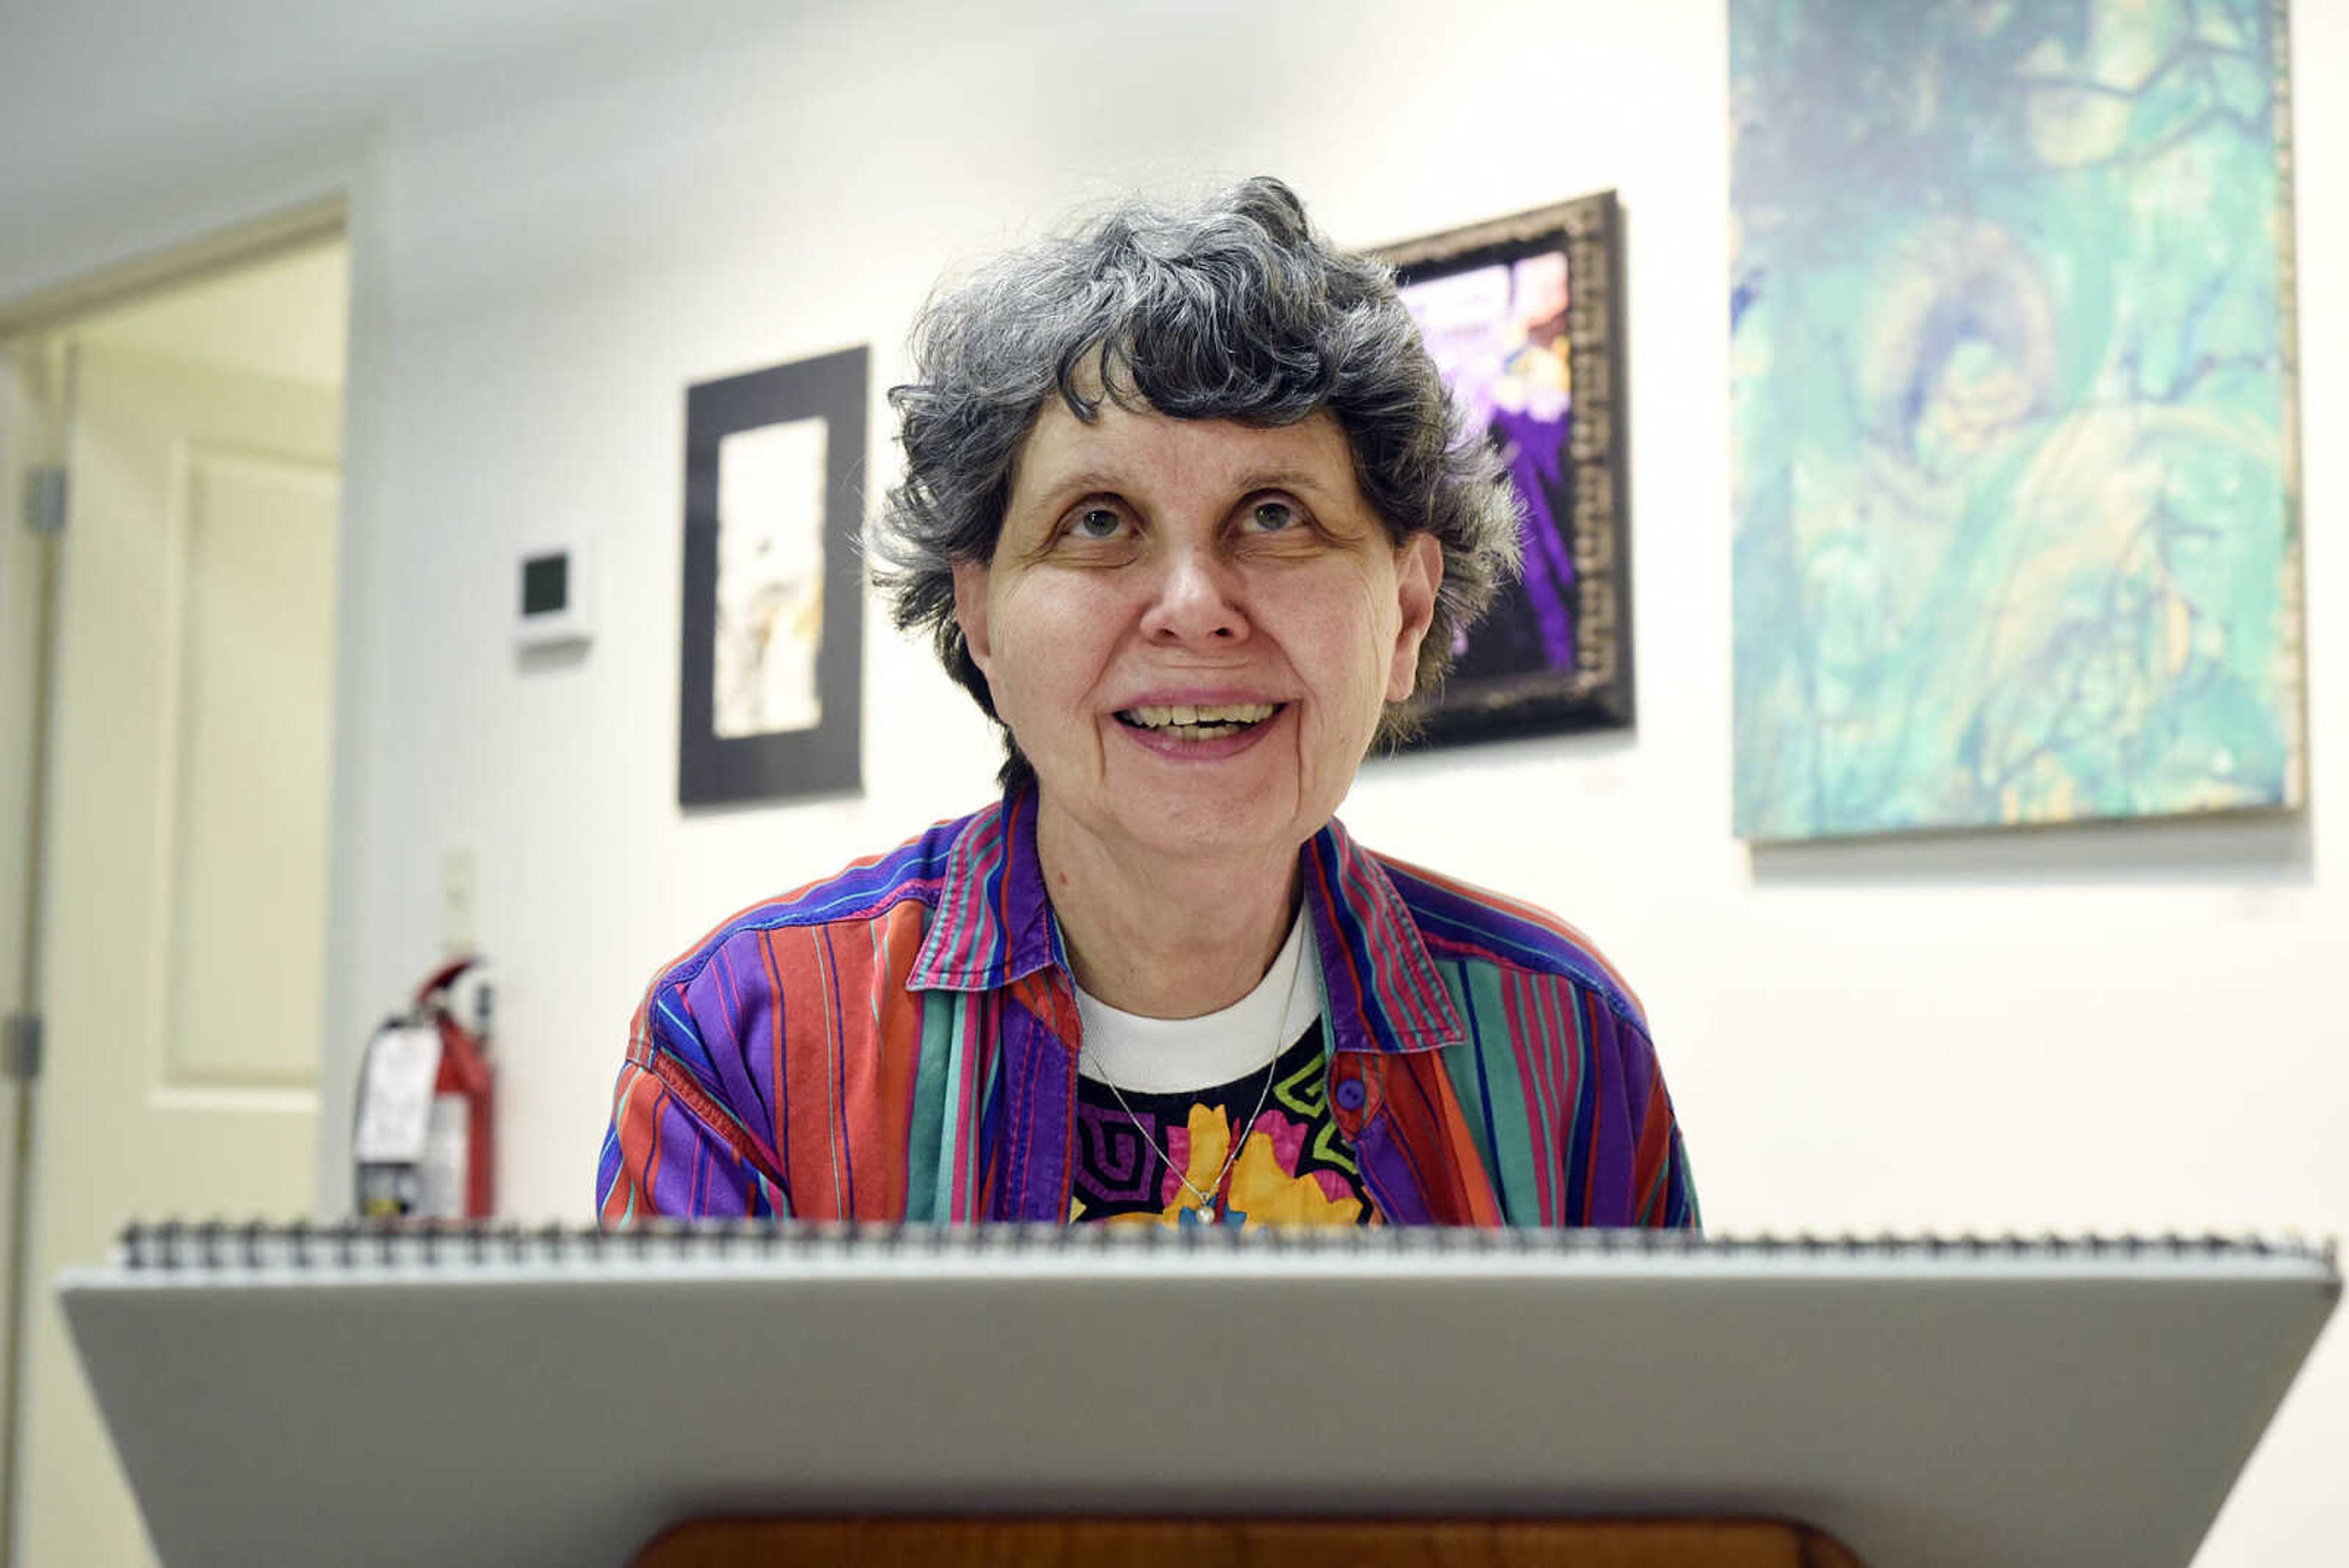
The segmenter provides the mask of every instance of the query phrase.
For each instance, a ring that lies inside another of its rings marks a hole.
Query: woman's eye
[[[1123,525],[1123,518],[1115,509],[1103,506],[1088,506],[1079,510],[1071,522],[1070,532],[1078,538],[1104,539],[1115,536]]]
[[[1265,500],[1256,503],[1250,511],[1247,525],[1251,531],[1258,533],[1277,533],[1293,526],[1299,520],[1294,507],[1287,502],[1278,500]]]

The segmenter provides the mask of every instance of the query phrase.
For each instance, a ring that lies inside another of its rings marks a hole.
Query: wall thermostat
[[[585,542],[574,540],[549,544],[523,551],[517,574],[515,630],[516,647],[525,649],[584,644],[592,639],[592,564]]]

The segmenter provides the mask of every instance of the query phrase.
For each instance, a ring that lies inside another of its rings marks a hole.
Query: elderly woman
[[[879,520],[875,547],[899,625],[928,633],[948,671],[1003,730],[1001,801],[728,921],[657,978],[636,1017],[597,1179],[606,1226],[653,1214],[940,1221],[1689,1226],[1697,1216],[1681,1140],[1638,1001],[1584,938],[1542,911],[1366,852],[1332,818],[1370,746],[1397,732],[1516,556],[1516,508],[1488,450],[1463,441],[1445,392],[1384,267],[1328,248],[1287,187],[1260,178],[1195,211],[1122,208],[1072,236],[1015,254],[931,306],[915,334],[916,380],[894,390],[907,470]]]

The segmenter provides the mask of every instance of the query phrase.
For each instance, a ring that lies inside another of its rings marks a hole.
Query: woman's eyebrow
[[[1036,497],[1036,505],[1056,508],[1080,497],[1100,493],[1123,495],[1127,481],[1125,477],[1111,470],[1089,469],[1076,472],[1056,479]]]
[[[1277,467],[1246,472],[1235,477],[1232,487],[1241,494],[1273,489],[1291,490],[1316,495],[1328,495],[1333,493],[1329,483],[1308,470]]]
[[[1030,504],[1040,510],[1055,511],[1081,497],[1106,495],[1125,499],[1132,493],[1133,475],[1113,467],[1089,467],[1053,479]],[[1330,483],[1308,469],[1277,465],[1243,471],[1214,480],[1215,484],[1237,498],[1268,490],[1289,490],[1317,500],[1325,500],[1338,493]]]

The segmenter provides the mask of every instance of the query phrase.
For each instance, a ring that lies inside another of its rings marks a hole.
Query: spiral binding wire
[[[1711,1236],[1682,1231],[1402,1228],[1371,1231],[1340,1228],[1127,1227],[1011,1224],[958,1227],[885,1222],[651,1220],[618,1232],[513,1221],[349,1220],[326,1225],[217,1219],[191,1224],[178,1220],[129,1223],[120,1233],[117,1262],[129,1272],[245,1272],[554,1265],[783,1260],[815,1253],[866,1252],[883,1259],[1161,1254],[1380,1255],[1404,1258],[1584,1256],[1705,1259],[1805,1258],[2126,1261],[2245,1258],[2309,1260],[2338,1276],[2338,1241],[2170,1232],[2154,1237],[2043,1234]]]

